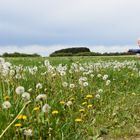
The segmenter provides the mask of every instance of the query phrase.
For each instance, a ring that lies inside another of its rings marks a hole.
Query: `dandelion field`
[[[140,138],[140,61],[134,57],[128,57],[72,57],[50,58],[8,58],[6,59],[0,58],[0,139],[5,140],[79,140],[124,139],[131,139]]]

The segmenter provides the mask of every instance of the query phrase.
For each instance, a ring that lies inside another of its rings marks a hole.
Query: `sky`
[[[73,47],[88,47],[91,51],[98,52],[121,52],[126,51],[131,48],[137,48],[137,40],[140,36],[140,0],[0,0],[0,54],[7,52],[37,53],[46,56],[56,50],[64,48]]]

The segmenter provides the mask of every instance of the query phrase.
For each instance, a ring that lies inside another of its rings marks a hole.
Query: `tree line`
[[[15,53],[5,53],[0,56],[3,57],[40,57],[40,55],[36,53],[32,54],[28,54],[24,53],[13,52]]]

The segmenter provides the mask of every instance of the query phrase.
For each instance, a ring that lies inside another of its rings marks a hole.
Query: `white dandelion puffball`
[[[96,94],[95,97],[95,98],[100,99],[100,94]]]
[[[107,80],[108,76],[109,75],[104,75],[103,78],[103,80]]]
[[[32,136],[33,134],[31,133],[33,133],[32,129],[25,129],[24,131],[24,135],[27,136]]]
[[[99,89],[98,92],[98,93],[102,93],[103,91],[103,89]]]
[[[108,80],[106,82],[106,86],[108,86],[111,82],[112,81]]]
[[[73,103],[71,102],[73,101],[69,101],[65,104],[70,107]]]
[[[46,104],[42,107],[42,111],[45,113],[48,113],[50,111],[51,107],[47,104]]]
[[[36,97],[36,101],[44,100],[48,99],[47,98],[46,94],[40,94]]]
[[[16,88],[16,93],[19,94],[23,94],[25,91],[24,87],[22,86],[20,86]]]
[[[69,87],[71,88],[75,88],[75,85],[74,84],[70,84]]]
[[[64,82],[62,83],[63,87],[67,87],[68,85],[68,83],[66,82]]]
[[[9,109],[11,107],[11,103],[9,101],[5,101],[4,103],[3,101],[2,107],[5,109]]]
[[[30,100],[30,94],[28,92],[24,92],[22,95],[22,98],[25,100]]]
[[[42,89],[42,87],[43,87],[41,83],[39,83],[36,85],[36,89]]]
[[[88,82],[84,82],[83,85],[84,87],[88,86]]]

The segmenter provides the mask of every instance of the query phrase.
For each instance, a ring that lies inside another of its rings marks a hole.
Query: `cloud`
[[[13,1],[5,0],[0,0],[0,37],[1,41],[0,42],[1,45],[19,45],[39,44],[43,45],[68,44],[68,45],[75,44],[81,45],[85,44],[90,45],[102,45],[100,44],[109,45],[114,45],[118,44],[123,45],[127,44],[134,45],[135,41],[139,36],[140,30],[139,26],[140,24],[140,17],[139,19],[140,7],[139,9],[140,1],[138,0],[83,0],[28,0],[11,0]]]
[[[61,49],[65,48],[78,47],[84,47],[82,46],[69,46],[61,45],[45,46],[35,45],[31,45],[29,46],[21,46],[23,47],[15,46],[0,46],[0,54],[2,54],[6,52],[11,53],[15,52],[26,53],[32,54],[33,53],[37,53],[43,56],[50,56],[48,55],[55,51]],[[128,46],[130,45],[121,46],[115,45],[117,46],[105,46],[101,45],[103,46],[87,46],[91,51],[96,52],[104,53],[105,52],[126,52],[128,49],[135,48],[135,46]]]

